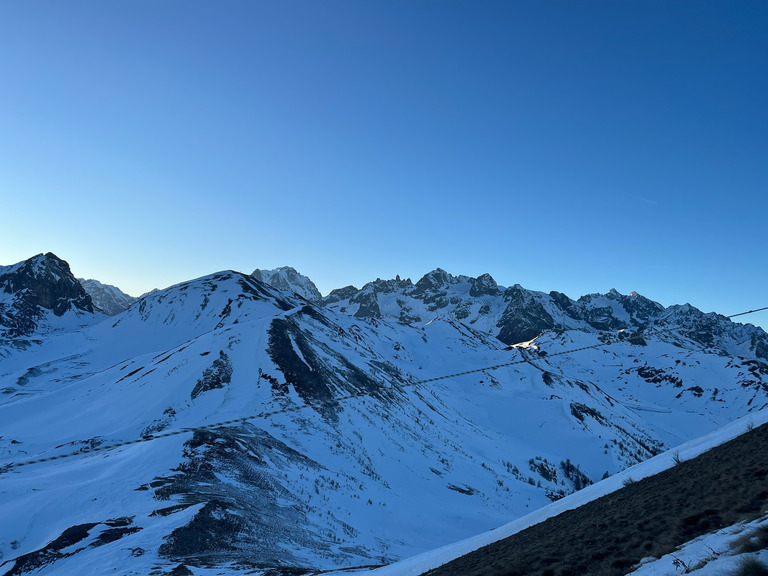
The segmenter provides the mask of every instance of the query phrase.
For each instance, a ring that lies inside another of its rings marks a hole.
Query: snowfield
[[[343,571],[343,574],[374,574],[378,576],[417,576],[475,550],[508,537],[565,511],[574,509],[607,494],[622,489],[626,481],[637,481],[673,467],[678,459],[689,460],[742,434],[753,427],[768,423],[768,410],[763,410],[746,418],[730,423],[722,428],[627,469],[611,477],[491,531],[404,560],[375,570]],[[656,576],[678,574],[682,572],[680,565],[674,565],[674,559],[685,558],[684,563],[691,566],[702,560],[711,558],[712,565],[703,574],[720,574],[723,570],[735,567],[739,560],[728,555],[718,560],[708,547],[719,550],[721,555],[725,553],[729,544],[738,536],[755,530],[761,526],[768,526],[768,516],[759,520],[726,528],[708,536],[697,539],[687,545],[678,553],[668,555],[658,559],[647,559],[639,570],[631,572],[639,576]],[[768,551],[762,551],[759,555],[768,561]]]
[[[182,565],[195,574],[265,573],[274,568],[302,571],[379,567],[380,574],[412,574],[619,487],[628,474],[637,479],[669,466],[673,447],[687,457],[766,420],[768,366],[760,356],[761,330],[686,311],[687,326],[677,326],[669,309],[617,293],[571,302],[569,315],[550,307],[547,316],[572,325],[543,331],[530,346],[508,347],[494,332],[499,322],[506,334],[547,319],[540,311],[556,297],[497,287],[490,277],[475,279],[433,273],[415,295],[395,281],[376,294],[377,315],[360,316],[360,303],[316,303],[243,274],[228,270],[148,294],[115,317],[71,308],[58,317],[43,309],[43,321],[29,335],[0,338],[0,574],[167,574]],[[664,317],[656,332],[646,331],[644,339],[593,326],[655,316]],[[715,322],[710,338],[690,328]],[[531,310],[512,307],[516,297]],[[311,291],[304,277],[298,278],[306,294]]]

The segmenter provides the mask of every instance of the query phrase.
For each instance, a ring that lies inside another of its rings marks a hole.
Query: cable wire
[[[147,434],[139,438],[110,444],[85,448],[73,452],[18,462],[10,462],[0,466],[0,475],[13,469],[45,462],[111,450],[117,448],[156,440],[162,438],[199,431],[215,429],[230,425],[306,409],[316,407],[314,403],[308,402],[302,405],[287,407],[275,410],[262,412],[239,418],[221,421],[201,426],[180,428],[176,430]],[[529,363],[529,359],[524,358],[513,361],[435,377],[404,383],[399,388],[412,387],[475,373],[489,371],[520,364]],[[624,341],[620,338],[606,342],[547,354],[546,358],[570,354],[591,349],[603,348]],[[663,329],[652,330],[645,332],[638,330],[644,338],[679,329],[677,326]],[[369,395],[363,391],[336,398],[338,402]],[[727,318],[745,315],[768,309],[765,307],[732,315]]]
[[[766,307],[760,308],[739,313],[727,316],[725,317],[728,318],[732,318],[744,315],[750,314],[761,311],[768,310],[768,306]]]

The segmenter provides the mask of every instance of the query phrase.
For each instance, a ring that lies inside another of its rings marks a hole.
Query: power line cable
[[[760,308],[739,313],[727,316],[725,317],[728,318],[732,318],[744,315],[750,314],[761,311],[768,310],[768,307],[762,307],[764,308]]]
[[[86,448],[73,452],[18,462],[11,462],[0,466],[0,474],[16,468],[82,455],[106,451],[113,449],[186,433],[215,429],[234,424],[241,423],[256,419],[267,418],[279,414],[293,412],[315,407],[315,403],[307,402],[302,405],[262,412],[248,416],[222,421],[200,426],[182,428],[166,432],[161,432],[145,435],[139,438],[105,445]],[[513,361],[455,373],[409,382],[402,384],[400,388],[411,387],[480,372],[483,372],[531,362],[526,358]],[[603,348],[624,341],[620,339],[547,354],[547,358],[557,356],[570,354],[591,349]],[[645,333],[641,330],[636,331],[647,337],[679,329],[677,326],[654,330]],[[336,398],[334,401],[338,402],[369,395],[363,391]],[[727,318],[745,315],[768,309],[765,307],[732,315]]]

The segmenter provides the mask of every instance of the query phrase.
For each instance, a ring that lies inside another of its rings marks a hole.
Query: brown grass
[[[732,547],[735,552],[741,554],[760,551],[768,548],[768,526],[764,525],[755,530],[750,532],[742,536],[733,543]]]
[[[735,576],[768,576],[768,566],[754,558],[747,558],[741,561]]]
[[[586,575],[609,576],[625,574],[644,557],[658,557],[674,551],[678,546],[701,535],[741,521],[754,519],[768,507],[768,424],[745,434],[694,459],[685,461],[655,476],[638,481],[574,510],[565,512],[508,538],[487,546],[427,573],[428,576],[567,576]]]

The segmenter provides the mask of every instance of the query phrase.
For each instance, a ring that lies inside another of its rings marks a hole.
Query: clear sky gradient
[[[415,279],[439,266],[454,274],[491,273],[500,284],[579,295],[611,289],[639,292],[665,305],[688,302],[704,310],[729,314],[768,305],[768,1],[350,1],[44,0],[0,3],[0,189],[1,199],[0,264],[10,264],[49,250],[70,262],[75,274],[114,284],[133,295],[224,269],[245,271],[289,265],[312,278],[321,291],[398,275]],[[768,313],[742,319],[768,327]]]

